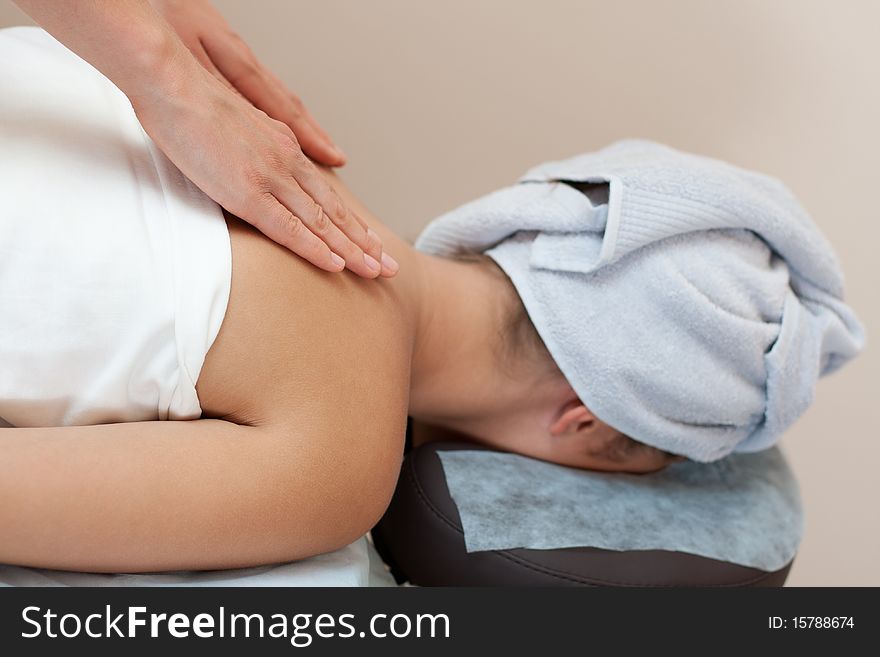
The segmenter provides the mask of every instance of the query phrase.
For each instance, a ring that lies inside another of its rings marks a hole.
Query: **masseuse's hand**
[[[205,70],[187,51],[157,75],[160,80],[140,93],[129,93],[130,100],[145,130],[174,164],[204,192],[230,212],[250,223],[273,240],[327,271],[339,271],[346,267],[363,277],[392,276],[397,272],[396,262],[381,253],[381,240],[346,207],[303,151],[289,126],[270,117]]]
[[[392,276],[398,271],[397,263],[387,255],[383,258],[380,238],[345,206],[305,154],[327,165],[343,165],[346,159],[298,99],[254,55],[208,0],[150,0],[213,80],[191,66],[182,66],[175,83],[180,96],[171,99],[151,98],[134,106],[145,129],[175,164],[206,193],[228,210],[324,270],[338,271],[345,267],[364,277]]]
[[[341,164],[340,156],[332,154],[329,142],[301,105],[273,79],[207,2],[196,0],[156,3],[182,33],[186,43],[148,0],[115,0],[109,3],[92,0],[15,0],[17,4],[56,38],[103,73],[127,95],[145,130],[169,159],[205,193],[230,212],[247,221],[275,241],[327,271],[340,271],[346,267],[362,277],[393,276],[398,269],[396,261],[382,254],[381,240],[344,204],[304,152],[303,147],[317,159]]]
[[[207,0],[149,0],[150,4],[171,26],[189,50],[204,67],[231,89],[242,95],[269,116],[289,126],[293,132],[304,153],[319,163],[329,166],[345,165],[346,157],[320,126],[298,97],[286,88],[284,84],[259,61],[244,41],[232,29],[217,9]]]

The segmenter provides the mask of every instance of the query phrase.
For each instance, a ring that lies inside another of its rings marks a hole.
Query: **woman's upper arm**
[[[140,572],[166,570],[235,568],[299,559],[343,546],[367,530],[377,507],[366,495],[359,498],[350,472],[314,446],[322,443],[278,425],[253,427],[206,419],[186,422],[143,422],[81,427],[1,429],[0,450],[0,562],[27,566],[98,572]]]

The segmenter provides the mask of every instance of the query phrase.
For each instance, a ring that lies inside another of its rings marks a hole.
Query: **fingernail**
[[[365,263],[369,269],[373,272],[380,272],[381,267],[378,261],[370,255],[365,253],[364,258]]]
[[[399,269],[399,263],[392,257],[388,254],[383,252],[381,260],[384,267],[391,271],[392,273],[396,273]]]
[[[367,235],[376,241],[381,242],[381,238],[379,236],[373,229],[368,227],[367,230]]]
[[[345,268],[345,260],[341,257],[335,253],[331,252],[331,260],[334,264],[336,266],[340,268]]]
[[[337,155],[338,156],[343,159],[347,159],[347,158],[346,154],[338,147],[339,146],[333,145],[333,149]]]

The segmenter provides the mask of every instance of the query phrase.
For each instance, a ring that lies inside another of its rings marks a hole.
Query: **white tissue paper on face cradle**
[[[520,548],[549,549],[584,546],[615,550],[666,550],[683,552],[771,572],[780,569],[793,559],[803,535],[803,515],[798,485],[778,446],[760,452],[733,454],[712,463],[678,462],[659,472],[641,475],[588,471],[562,466],[510,453],[467,450],[438,452],[452,499],[459,508],[467,552]]]

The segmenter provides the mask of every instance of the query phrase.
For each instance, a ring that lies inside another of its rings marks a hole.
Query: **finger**
[[[266,86],[263,82],[262,66],[244,42],[236,37],[218,41],[200,39],[200,43],[212,62],[223,78],[239,95],[245,98],[255,106],[270,115],[266,110]]]
[[[190,50],[200,64],[229,89],[239,95],[241,95],[219,70],[215,65],[203,45],[202,41],[199,38],[196,42],[188,46]]]
[[[332,250],[343,258],[348,269],[364,278],[374,278],[382,273],[381,258],[375,258],[368,254],[345,233],[342,226],[336,224],[321,206],[292,178],[283,187],[275,192],[276,197],[295,215],[301,218],[306,227]],[[343,220],[344,227],[351,230],[350,222],[360,228],[352,219]]]
[[[294,96],[290,100],[299,116],[293,131],[308,156],[322,164],[333,167],[340,167],[348,161],[341,148],[332,142],[331,138],[318,123],[306,107],[299,99]]]
[[[292,95],[291,100],[297,108],[303,117],[313,128],[317,133],[327,141],[333,143],[327,132],[323,129],[308,109],[306,105],[296,96]]]
[[[382,243],[378,235],[368,229],[366,225],[355,213],[351,212],[325,178],[297,146],[295,141],[291,139],[288,146],[288,171],[301,189],[322,208],[326,216],[352,241],[377,261],[382,262]]]
[[[269,70],[264,68],[264,72],[273,88],[281,93],[281,105],[278,112],[287,119],[276,118],[288,124],[294,132],[303,147],[304,152],[321,163],[330,166],[341,166],[346,163],[347,158],[343,151],[335,144],[328,134],[320,125],[297,95],[288,90],[282,81]],[[304,126],[311,128],[310,135]],[[304,134],[300,134],[301,129]]]
[[[372,230],[367,222],[354,210],[349,210],[356,221],[360,224],[367,234],[367,238],[373,246],[368,247],[368,252],[375,253],[375,249],[379,250],[380,255],[379,259],[382,266],[381,276],[386,277],[393,277],[399,270],[399,265],[396,260],[384,251],[379,235]]]
[[[345,155],[336,147],[311,124],[304,115],[294,108],[286,113],[290,118],[288,123],[295,135],[304,153],[320,163],[330,166],[341,166],[346,162]]]
[[[259,95],[255,94],[251,102],[272,117],[288,126],[294,133],[304,153],[319,163],[329,166],[343,166],[346,162],[346,156],[311,116],[296,95],[290,92],[278,78],[267,69],[261,66],[263,84],[259,86]]]
[[[331,166],[340,166],[345,163],[345,156],[326,135],[316,131],[293,101],[293,96],[276,76],[263,66],[243,41],[236,40],[219,45],[207,42],[203,43],[204,48],[217,68],[236,89],[256,107],[275,119],[288,125],[296,136],[304,152],[319,162]]]
[[[377,233],[371,229],[368,223],[362,218],[358,212],[354,210],[350,210],[353,217],[361,226],[367,234],[367,238],[372,243],[367,249],[369,253],[374,253],[377,248],[380,254],[379,259],[382,265],[382,270],[381,275],[384,277],[393,277],[399,270],[399,265],[395,259],[388,254],[384,252],[381,239]]]
[[[399,271],[400,267],[397,261],[387,253],[383,253],[381,262],[382,268],[381,276],[385,278],[390,278],[396,275]]]
[[[301,219],[293,213],[273,195],[265,194],[256,212],[250,217],[243,217],[269,238],[305,259],[312,264],[328,272],[341,272],[345,266],[344,259],[331,251],[327,244],[310,231]]]

